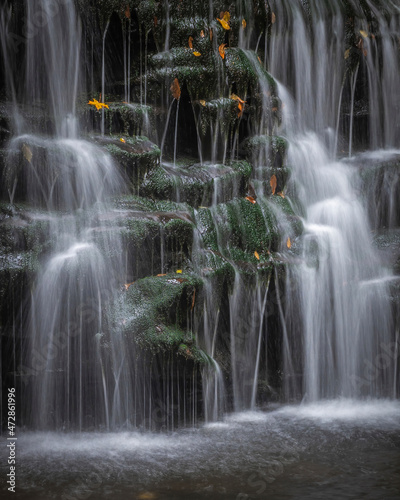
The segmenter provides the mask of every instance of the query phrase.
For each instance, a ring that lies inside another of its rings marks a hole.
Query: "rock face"
[[[228,8],[224,2],[207,3],[101,0],[76,0],[75,4],[83,25],[82,56],[86,64],[80,74],[75,110],[67,129],[75,132],[55,136],[58,117],[52,115],[46,102],[22,102],[22,88],[11,89],[0,79],[0,147],[0,173],[3,177],[0,212],[0,327],[7,349],[14,348],[16,328],[22,340],[19,356],[29,345],[28,335],[31,325],[18,318],[32,314],[33,303],[26,299],[39,288],[41,272],[61,248],[54,227],[94,245],[104,268],[113,269],[111,297],[95,299],[98,318],[87,330],[89,355],[86,384],[96,392],[76,413],[63,401],[71,427],[77,427],[80,413],[87,413],[82,427],[120,426],[125,421],[151,428],[202,418],[214,419],[227,408],[245,409],[279,396],[282,386],[282,303],[287,267],[296,266],[300,253],[297,242],[304,230],[295,190],[287,193],[292,165],[288,164],[288,142],[282,135],[282,120],[290,101],[281,103],[278,84],[265,68],[268,46],[277,11],[274,2],[238,2]],[[361,189],[366,196],[378,246],[385,249],[388,263],[399,273],[399,256],[395,250],[399,217],[399,158],[396,154],[383,163],[366,160],[361,166]],[[339,9],[347,22],[343,35],[346,39],[345,63],[349,74],[362,63],[366,49],[360,44],[357,25],[361,15],[351,2],[342,1]],[[37,386],[41,376],[53,390],[49,369],[25,372],[10,360],[3,359],[3,380],[22,379],[27,393]],[[90,290],[97,281],[89,277],[91,266],[70,268],[66,262],[61,281],[76,280],[75,290]],[[6,0],[11,12],[9,25],[20,37],[22,13],[20,1]],[[365,101],[365,80],[358,79],[355,109]],[[140,394],[165,415],[156,423]],[[119,375],[131,392],[125,408],[118,384]],[[347,131],[349,118],[344,112],[338,121],[341,132]],[[54,428],[65,425],[60,414],[45,424]],[[366,142],[361,125],[354,141],[357,146]],[[355,117],[355,130],[368,116],[368,111]],[[343,93],[343,109],[347,109],[354,96]],[[28,56],[23,44],[15,48],[24,62]],[[68,367],[60,361],[51,370],[67,373]],[[2,54],[5,64],[18,76],[18,69]],[[87,103],[95,99],[108,106],[97,109]],[[67,376],[59,385],[67,393]],[[305,12],[311,16],[309,3],[303,1]],[[383,229],[392,231],[386,240]]]

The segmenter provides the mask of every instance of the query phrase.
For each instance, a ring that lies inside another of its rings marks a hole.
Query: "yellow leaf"
[[[246,21],[244,20],[246,19],[242,19],[242,25],[243,29],[245,29],[247,25]]]
[[[223,15],[222,19],[228,23],[230,20],[230,15],[229,11],[225,11]]]
[[[220,45],[218,49],[219,51],[219,53],[222,59],[226,58],[225,57],[225,48],[226,44],[224,43]]]
[[[350,48],[346,50],[344,54],[344,58],[347,59],[348,59],[348,58],[350,54],[350,50],[351,50]]]
[[[290,250],[291,246],[291,241],[289,237],[288,237],[287,241],[286,245],[287,243],[287,248],[289,248]]]
[[[199,101],[202,106],[206,106],[206,101],[205,100],[201,100]]]
[[[276,21],[276,17],[274,12],[272,12],[271,17],[271,22],[273,25]]]
[[[255,256],[257,260],[260,260],[260,257],[257,251],[255,251],[254,253],[254,257]]]
[[[130,282],[132,283],[124,284],[125,289],[128,290],[130,286],[134,284],[136,282]]]
[[[225,19],[221,19],[217,18],[217,21],[219,21],[222,27],[226,30],[230,30],[230,28],[229,24]]]
[[[23,144],[22,147],[22,151],[25,158],[29,163],[31,162],[33,155],[31,149],[25,144]]]
[[[205,36],[204,30],[201,30],[200,35],[201,38],[204,38]]]
[[[193,55],[197,57],[201,56],[201,53],[197,51],[195,51],[194,50]]]
[[[120,138],[120,140],[122,143],[126,143],[126,140],[124,138]]]
[[[181,91],[178,79],[176,78],[175,78],[170,87],[171,92],[173,97],[177,100],[179,100],[180,99]]]
[[[235,94],[233,92],[230,96],[231,99],[234,100],[238,101],[239,103],[244,104],[247,102],[245,101]]]
[[[93,99],[93,100],[88,102],[89,105],[91,105],[95,106],[97,110],[99,110],[103,108],[105,108],[109,109],[109,106],[96,100],[97,99]]]
[[[182,274],[182,270],[180,269],[179,268],[176,272],[176,273],[181,274]]]
[[[276,175],[272,175],[270,179],[270,183],[272,194],[273,195],[274,195],[276,190],[277,184],[277,180]]]
[[[365,31],[363,30],[361,30],[359,31],[363,38],[368,38],[368,33]]]
[[[246,196],[246,198],[244,198],[253,204],[256,204],[256,200],[252,197],[250,196]]]
[[[188,44],[190,49],[193,49],[193,38],[191,35],[188,40]]]

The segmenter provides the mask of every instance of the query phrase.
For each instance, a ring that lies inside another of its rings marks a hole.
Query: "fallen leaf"
[[[201,30],[200,35],[201,38],[204,38],[205,36],[204,30]]]
[[[188,44],[190,49],[193,49],[193,38],[191,35],[188,40]]]
[[[130,282],[132,283],[124,284],[125,289],[128,290],[130,286],[134,284],[136,282]]]
[[[182,270],[180,269],[179,268],[176,272],[176,273],[181,274],[182,274]]]
[[[217,18],[217,21],[219,21],[222,27],[226,30],[230,30],[230,28],[229,24],[225,19],[221,19]]]
[[[247,25],[246,21],[244,20],[246,19],[242,19],[242,25],[243,29],[245,29]]]
[[[222,17],[222,19],[226,21],[227,22],[231,21],[230,20],[230,16],[231,18],[229,11],[225,11]]]
[[[347,59],[348,59],[348,58],[350,54],[350,50],[351,50],[350,48],[346,50],[344,54],[344,58]]]
[[[225,50],[226,44],[224,43],[220,45],[218,49],[219,51],[219,53],[222,59],[226,58],[225,57]]]
[[[270,110],[273,112],[277,112],[278,110],[278,108],[276,107],[274,107]]]
[[[202,106],[206,106],[206,101],[205,100],[201,100],[199,101]]]
[[[150,492],[142,492],[144,493],[140,493],[137,497],[137,500],[155,500],[157,497],[154,493]],[[158,331],[162,331],[161,329]],[[157,329],[159,328],[158,326]]]
[[[238,117],[241,117],[243,113],[244,108],[244,104],[242,102],[238,102],[238,108],[239,112],[238,113]]]
[[[291,246],[291,242],[290,237],[288,237],[287,241],[286,245],[287,243],[287,248],[289,248],[290,250]]]
[[[245,101],[235,94],[233,92],[230,96],[231,99],[239,102],[243,104],[244,104],[247,102]]]
[[[210,41],[214,40],[213,39],[213,30],[211,29],[210,28],[209,33]]]
[[[201,56],[201,53],[197,51],[194,51],[193,54],[194,55],[197,57]]]
[[[271,22],[273,25],[276,21],[276,17],[274,12],[272,12],[271,17]]]
[[[128,4],[126,7],[125,13],[125,17],[129,19],[131,18],[130,8]]]
[[[194,290],[192,298],[191,310],[193,310],[195,304],[195,300],[196,290]]]
[[[256,200],[252,197],[250,196],[246,196],[246,198],[244,198],[253,204],[256,204]]]
[[[109,109],[109,106],[96,100],[97,99],[93,99],[93,100],[88,102],[89,105],[91,105],[95,106],[97,110],[99,110],[103,108],[105,108]]]
[[[361,30],[359,31],[363,38],[368,38],[368,33],[365,31],[363,30]]]
[[[120,138],[120,140],[122,143],[126,143],[126,140],[124,138]]]
[[[363,54],[366,58],[367,56],[367,49],[363,49]]]
[[[156,28],[158,24],[158,20],[156,16],[154,16],[154,25]]]
[[[25,144],[23,144],[22,147],[22,151],[25,158],[29,163],[31,162],[33,155],[31,149]]]
[[[257,260],[260,260],[260,257],[257,251],[255,251],[254,253],[254,257],[255,256]]]
[[[258,56],[258,60],[260,63],[261,65],[262,63],[261,58]]]
[[[157,278],[158,277],[166,276],[166,274],[157,274]]]
[[[177,100],[179,100],[180,99],[181,91],[178,79],[176,77],[170,87],[171,92],[173,97]]]
[[[280,197],[285,198],[285,196],[283,192],[281,191],[277,193]]]
[[[277,184],[277,179],[275,174],[273,175],[272,175],[270,179],[270,183],[272,194],[273,195],[274,195],[276,190]]]

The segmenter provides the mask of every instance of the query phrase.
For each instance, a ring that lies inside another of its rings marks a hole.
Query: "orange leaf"
[[[157,278],[158,277],[166,276],[166,274],[157,274]]]
[[[246,198],[244,198],[253,204],[256,204],[256,200],[252,197],[250,196],[246,196]]]
[[[225,57],[225,48],[226,44],[224,43],[220,45],[218,51],[219,49],[219,53],[222,59],[226,58]]]
[[[206,101],[205,100],[201,100],[199,101],[202,106],[206,106]]]
[[[188,44],[190,49],[193,49],[193,38],[191,35],[188,40]]]
[[[122,143],[126,143],[126,140],[124,138],[120,138],[120,140]]]
[[[276,175],[272,175],[270,179],[270,183],[272,194],[274,195],[276,190],[277,184],[277,180]]]
[[[213,30],[211,29],[210,28],[209,33],[210,41],[214,40],[213,39]]]
[[[286,243],[288,248],[290,249],[291,247],[291,241],[289,237],[288,236],[287,242],[288,243]]]
[[[255,256],[257,260],[260,260],[260,257],[257,251],[255,251],[254,253],[254,257]]]
[[[131,18],[130,8],[128,4],[126,7],[125,13],[125,17],[129,19]]]
[[[280,197],[285,198],[285,196],[283,192],[282,191],[278,193],[277,193]]]
[[[217,21],[219,21],[222,27],[226,30],[230,30],[230,28],[229,24],[225,19],[221,19],[217,18]]]
[[[273,25],[276,21],[276,17],[274,12],[272,12],[271,17],[271,22]]]
[[[222,17],[222,19],[228,23],[230,20],[230,15],[229,11],[225,11]]]
[[[93,99],[93,100],[88,102],[89,105],[91,105],[95,106],[97,110],[99,110],[103,108],[105,108],[109,109],[109,106],[96,100],[97,99]]]
[[[194,50],[193,55],[197,57],[201,56],[201,53],[197,51],[195,51]]]
[[[172,94],[175,99],[178,100],[180,99],[181,91],[178,79],[176,77],[170,87],[170,89]]]
[[[234,100],[238,101],[239,103],[244,104],[247,102],[245,101],[235,94],[233,92],[230,96],[231,99]]]
[[[201,38],[204,38],[205,36],[204,30],[201,30],[200,35]]]
[[[243,29],[245,29],[247,25],[246,21],[244,20],[246,19],[242,19],[242,25]]]
[[[191,310],[193,310],[195,304],[195,300],[196,290],[194,290],[192,298]]]
[[[238,117],[241,117],[243,113],[244,105],[242,102],[238,102],[238,107],[239,111],[238,113]]]
[[[130,286],[134,284],[136,282],[130,282],[132,283],[124,284],[125,289],[128,290]]]
[[[261,65],[262,63],[261,58],[258,56],[258,60],[260,63]]]

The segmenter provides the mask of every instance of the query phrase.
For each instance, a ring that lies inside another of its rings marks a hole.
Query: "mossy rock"
[[[241,155],[248,161],[254,165],[259,166],[265,166],[279,168],[284,167],[286,163],[288,144],[287,140],[282,137],[276,136],[269,136],[264,135],[260,136],[253,136],[243,141],[240,145],[239,150]]]
[[[234,161],[228,166],[223,165],[197,164],[188,166],[182,165],[163,164],[148,174],[140,189],[140,195],[157,199],[167,199],[187,203],[192,207],[207,206],[214,202],[223,202],[245,193],[251,172],[251,165],[243,161]]]
[[[137,136],[131,137],[127,136],[123,137],[108,137],[96,137],[96,141],[103,146],[113,158],[121,167],[124,173],[131,182],[131,188],[133,193],[139,193],[139,187],[147,173],[155,169],[159,162],[160,154],[160,149],[145,137]]]

